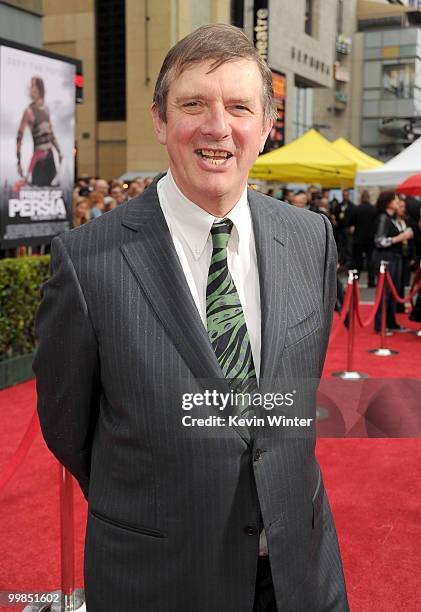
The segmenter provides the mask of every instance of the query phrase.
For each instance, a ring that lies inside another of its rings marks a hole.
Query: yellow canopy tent
[[[357,169],[356,163],[337,151],[330,142],[315,130],[311,129],[302,136],[281,148],[260,156],[250,170],[249,178],[287,183],[316,183],[326,187],[349,187],[353,186],[355,174]]]
[[[331,144],[336,150],[356,163],[358,171],[378,168],[384,165],[383,163],[359,150],[359,149],[343,138],[339,138],[332,143]]]

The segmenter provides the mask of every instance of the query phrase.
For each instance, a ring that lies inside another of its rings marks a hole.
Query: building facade
[[[133,0],[77,0],[67,3],[43,0],[44,47],[48,50],[82,59],[84,68],[84,104],[77,107],[77,158],[79,173],[104,176],[109,179],[129,172],[150,174],[165,168],[168,162],[164,149],[156,141],[150,118],[150,108],[155,80],[166,52],[178,40],[202,24],[221,22],[237,24],[253,39],[259,29],[260,45],[268,40],[267,59],[270,67],[278,74],[285,117],[281,142],[288,142],[315,125],[329,123],[316,109],[326,105],[317,98],[321,91],[327,92],[330,106],[334,107],[334,96],[337,26],[337,0],[201,0],[162,0],[156,2]],[[334,121],[332,130],[342,130],[341,118],[332,110],[327,119]],[[263,25],[256,25],[256,11],[266,11],[266,35]]]
[[[334,40],[336,33],[336,22],[334,17],[336,0],[313,0],[298,2],[291,0],[270,3],[269,65],[272,69],[282,71],[286,76],[286,142],[290,141],[314,126],[314,114],[315,94],[317,90],[333,90],[333,66],[335,57]]]
[[[401,6],[385,6],[383,14],[379,8],[376,13],[359,12],[359,31],[354,38],[355,55],[354,86],[359,96],[359,105],[355,104],[355,130],[358,140],[357,144],[370,155],[385,161],[395,156],[421,134],[421,11],[421,3],[411,2],[403,2]]]
[[[421,101],[418,79],[418,27],[413,16],[420,13],[414,2],[398,3],[364,0],[275,0],[168,0],[75,0],[66,3],[53,0],[43,0],[43,40],[45,49],[83,60],[84,70],[84,104],[77,107],[77,161],[79,173],[114,178],[127,172],[151,174],[166,168],[168,162],[164,148],[157,143],[149,116],[155,81],[165,54],[175,42],[202,24],[219,22],[232,23],[242,28],[256,43],[275,75],[275,85],[282,117],[278,124],[275,146],[287,143],[313,127],[332,140],[340,135],[378,158],[392,157],[396,148],[405,145],[405,137],[397,136],[397,124],[392,121],[393,116],[411,117],[414,128]],[[399,82],[395,94],[392,85],[393,80]]]
[[[231,7],[229,0],[205,0],[199,3],[194,0],[162,0],[155,2],[132,0],[78,0],[67,3],[44,0],[44,45],[46,49],[82,59],[84,68],[84,104],[78,106],[76,127],[77,139],[77,157],[79,174],[97,175],[110,179],[128,172],[152,174],[168,166],[165,149],[157,143],[151,123],[150,110],[154,85],[162,62],[168,50],[175,42],[200,25],[212,22],[229,22]]]
[[[30,46],[41,48],[43,43],[42,28],[42,0],[0,0],[0,37],[16,43],[24,43]]]

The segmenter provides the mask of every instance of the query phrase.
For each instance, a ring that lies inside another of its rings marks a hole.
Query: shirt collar
[[[169,169],[167,173],[158,183],[158,193],[160,197],[161,205],[170,218],[170,223],[182,236],[196,260],[200,258],[210,235],[212,224],[220,219],[210,214],[188,199],[180,190],[176,184]],[[238,252],[240,237],[246,237],[251,229],[251,219],[247,201],[247,185],[239,200],[227,216],[233,223],[232,237],[234,241],[233,245]]]

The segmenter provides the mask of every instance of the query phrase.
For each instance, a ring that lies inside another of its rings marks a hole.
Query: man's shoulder
[[[119,207],[90,220],[89,222],[60,234],[60,239],[67,245],[72,245],[84,242],[87,244],[101,234],[105,235],[107,233],[120,225],[124,214],[123,207],[127,205],[125,203]]]
[[[248,194],[248,198],[251,205],[258,206],[266,214],[270,215],[276,220],[283,221],[289,226],[296,230],[300,228],[317,227],[323,228],[324,222],[323,216],[307,209],[299,208],[287,202],[270,197],[254,190],[249,190]]]
[[[151,208],[150,204],[154,201],[153,194],[148,194],[147,198],[144,193],[120,205],[116,208],[97,217],[85,224],[60,234],[60,237],[65,244],[69,246],[78,245],[82,244],[88,248],[94,245],[98,241],[109,244],[117,239],[120,239],[123,225],[131,226],[131,222],[141,220],[143,214],[150,215]]]

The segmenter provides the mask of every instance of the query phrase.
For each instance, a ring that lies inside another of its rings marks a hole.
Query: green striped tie
[[[211,231],[213,250],[208,276],[206,297],[207,327],[209,338],[223,373],[231,388],[239,393],[252,392],[256,390],[257,382],[250,341],[245,319],[239,296],[227,264],[227,247],[233,224],[228,218],[213,224]]]

